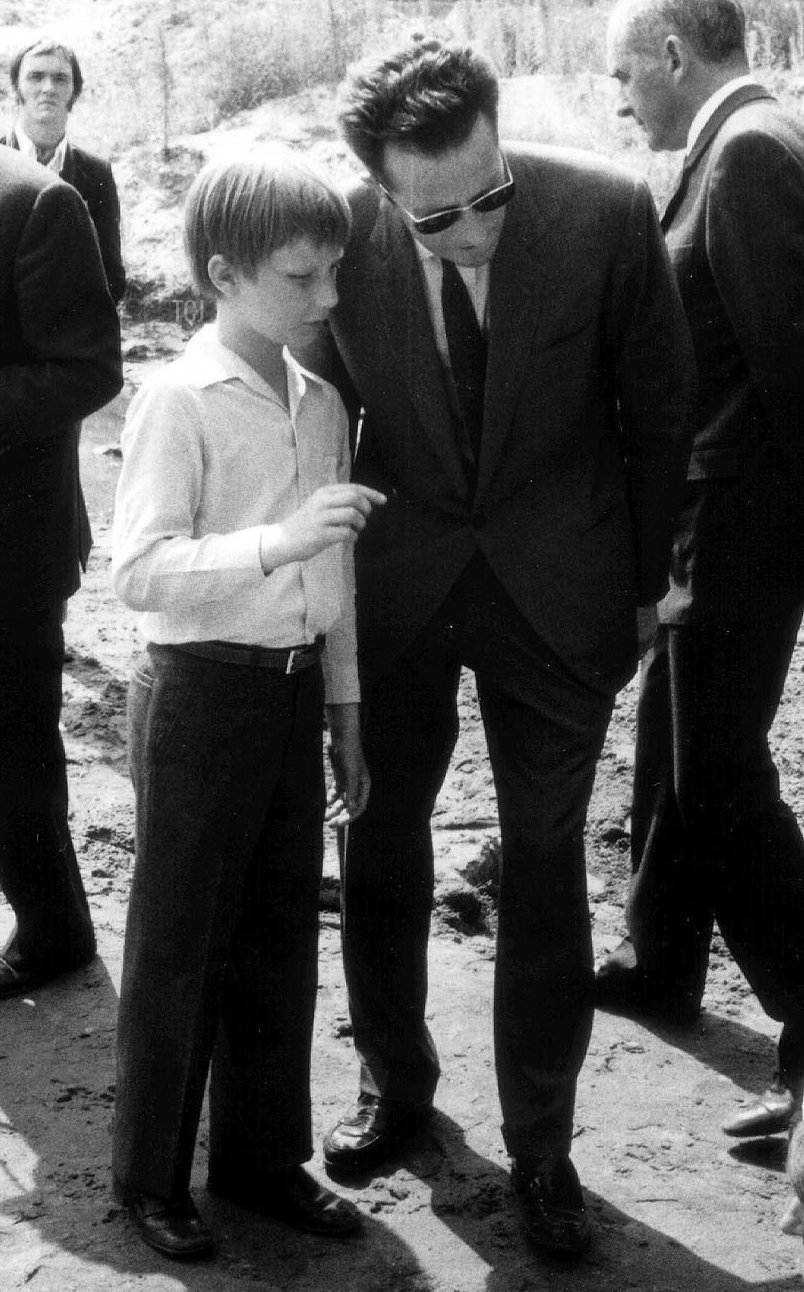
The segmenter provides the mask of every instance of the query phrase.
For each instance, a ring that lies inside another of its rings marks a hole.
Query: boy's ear
[[[230,297],[236,292],[239,280],[239,273],[223,255],[217,253],[208,260],[207,270],[210,281],[217,292],[224,297]]]

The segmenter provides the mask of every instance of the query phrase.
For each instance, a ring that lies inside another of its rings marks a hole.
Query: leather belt
[[[221,662],[256,668],[279,670],[287,675],[291,675],[315,665],[320,659],[324,638],[319,638],[314,643],[285,648],[270,648],[238,643],[221,641],[174,643],[174,648],[193,655]]]

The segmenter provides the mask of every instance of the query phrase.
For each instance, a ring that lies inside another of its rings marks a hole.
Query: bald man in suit
[[[670,591],[660,606],[660,633],[643,666],[638,722],[632,829],[633,874],[628,911],[629,936],[598,969],[598,1000],[604,1006],[689,1021],[699,1013],[714,919],[767,1013],[783,1023],[777,1077],[767,1092],[725,1124],[727,1134],[752,1135],[785,1130],[800,1100],[804,1078],[804,842],[794,815],[783,801],[768,742],[804,610],[804,123],[783,109],[749,72],[743,10],[736,0],[621,0],[611,17],[609,67],[622,89],[621,115],[635,118],[653,150],[685,150],[681,177],[661,220],[695,345],[700,383],[691,459],[674,533]]]

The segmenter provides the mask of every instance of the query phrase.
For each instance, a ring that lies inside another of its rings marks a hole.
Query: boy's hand
[[[385,495],[364,485],[349,483],[338,483],[321,487],[305,501],[300,508],[283,522],[266,527],[265,542],[261,543],[260,554],[263,566],[266,571],[277,565],[308,559],[330,546],[345,542],[355,542],[373,508],[386,503]]]
[[[370,777],[363,755],[359,731],[359,706],[355,703],[345,704],[330,704],[325,707],[330,738],[328,752],[334,778],[334,788],[328,797],[325,821],[333,827],[342,827],[357,819],[366,808],[370,789]]]

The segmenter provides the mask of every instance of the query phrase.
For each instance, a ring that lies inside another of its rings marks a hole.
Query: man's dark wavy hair
[[[431,155],[463,143],[472,131],[479,114],[484,114],[496,128],[499,96],[498,78],[490,63],[470,47],[444,43],[436,39],[416,39],[388,55],[366,59],[351,69],[339,94],[339,120],[344,139],[370,173],[381,177],[384,148],[389,143],[404,144]]]

